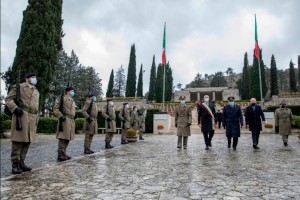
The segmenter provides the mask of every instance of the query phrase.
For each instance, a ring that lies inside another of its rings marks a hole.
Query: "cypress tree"
[[[15,84],[17,79],[19,70],[21,75],[22,81],[26,72],[35,72],[38,80],[37,86],[40,94],[40,107],[43,106],[46,96],[49,91],[49,87],[51,83],[54,71],[57,64],[59,51],[62,49],[62,42],[61,40],[63,36],[62,27],[63,22],[61,18],[62,10],[62,0],[29,0],[27,8],[23,13],[23,19],[20,34],[17,43],[16,53],[12,67],[5,73],[4,77],[8,91]]]
[[[172,96],[173,92],[173,81],[172,70],[169,64],[169,61],[166,65],[165,74],[166,74],[165,81],[165,101],[171,101]]]
[[[136,89],[136,60],[135,49],[135,45],[134,43],[131,47],[129,62],[128,69],[127,79],[126,86],[126,91],[125,93],[126,97],[135,97]]]
[[[141,66],[139,74],[137,89],[137,97],[143,97],[143,71],[144,73],[143,69],[143,65],[141,63]]]
[[[113,97],[114,90],[113,92],[114,84],[114,70],[112,69],[110,76],[110,77],[107,89],[106,96],[107,97]]]
[[[247,51],[244,55],[244,65],[242,74],[241,89],[241,93],[242,99],[250,99],[250,92],[249,75],[249,63],[247,53]]]
[[[300,55],[298,55],[298,82],[299,92],[300,90]]]
[[[164,72],[163,67],[160,63],[157,68],[156,84],[155,89],[155,98],[156,102],[161,103],[163,99],[163,76]]]
[[[150,76],[149,91],[148,100],[151,101],[155,100],[155,96],[156,90],[155,92],[156,80],[156,68],[155,59],[155,55],[153,55],[153,60],[151,68]]]
[[[270,76],[270,93],[271,97],[273,95],[277,95],[279,94],[278,87],[277,70],[276,63],[274,55],[272,55],[271,59]]]
[[[294,64],[291,59],[290,64],[289,73],[290,79],[290,83],[289,81],[290,85],[290,88],[291,92],[297,92],[296,84],[295,73]]]

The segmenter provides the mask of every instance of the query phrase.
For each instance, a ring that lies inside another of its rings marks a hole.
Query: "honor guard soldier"
[[[121,122],[122,126],[122,131],[121,140],[121,144],[128,144],[127,138],[127,134],[128,130],[130,127],[130,114],[129,107],[128,103],[124,103],[123,106],[122,110],[120,111],[119,115],[118,115],[122,123]]]
[[[138,130],[138,114],[137,112],[138,108],[139,107],[135,106],[133,108],[133,112],[132,110],[130,120],[131,128],[133,128],[134,130]]]
[[[24,162],[30,145],[34,140],[36,135],[39,101],[39,93],[35,86],[37,84],[37,80],[35,74],[31,73],[27,73],[25,76],[25,83],[20,84],[18,78],[17,84],[13,86],[13,87],[7,96],[5,100],[8,108],[13,113],[12,117],[11,134],[12,147],[11,154],[12,170],[12,174],[19,174],[23,172],[31,171],[33,169],[27,166]]]
[[[275,111],[275,126],[276,132],[280,134],[282,137],[283,142],[284,146],[288,146],[288,137],[291,133],[291,128],[293,120],[293,116],[290,108],[287,108],[284,100],[282,100],[280,104],[280,108],[277,108]]]
[[[140,108],[137,112],[138,116],[137,123],[139,138],[139,140],[144,140],[143,135],[145,131],[145,124],[146,112],[143,108],[142,106],[141,109]]]
[[[192,122],[192,117],[191,110],[190,106],[186,105],[185,101],[186,97],[184,96],[179,96],[180,104],[176,106],[175,111],[175,125],[177,128],[177,135],[178,137],[177,148],[181,148],[182,146],[182,137],[183,139],[183,146],[185,150],[187,147],[188,136],[192,136],[191,135],[190,127]]]
[[[105,120],[105,133],[106,131],[105,140],[105,148],[108,149],[113,148],[115,147],[109,144],[111,143],[114,133],[116,133],[116,119],[115,110],[113,105],[113,101],[110,99],[108,99],[107,102],[107,106],[105,106],[102,112],[102,115]]]
[[[59,120],[57,128],[57,132],[56,137],[58,140],[58,156],[57,160],[59,161],[63,161],[71,159],[71,157],[66,154],[66,150],[70,141],[74,139],[75,131],[75,123],[74,119],[75,115],[75,102],[73,98],[75,94],[74,92],[74,88],[68,84],[60,98],[58,98],[55,105],[53,110],[55,115]]]
[[[87,96],[86,101],[82,110],[82,113],[86,120],[83,125],[83,133],[85,134],[84,145],[84,154],[92,154],[95,152],[91,150],[91,145],[93,137],[98,131],[98,126],[97,119],[98,111],[96,101],[97,100],[94,94],[90,94],[88,95]]]

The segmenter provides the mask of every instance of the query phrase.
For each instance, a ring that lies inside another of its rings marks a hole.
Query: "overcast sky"
[[[300,53],[300,28],[299,24],[300,16],[300,0],[275,0],[271,1],[263,0],[240,1],[226,0],[191,0],[187,1],[181,0],[100,0],[64,0],[62,17],[64,21],[63,28],[65,35],[63,39],[63,46],[68,55],[73,49],[79,58],[80,63],[85,66],[93,66],[103,80],[103,90],[105,95],[111,69],[116,69],[123,64],[127,77],[127,70],[131,45],[135,42],[136,50],[137,76],[142,63],[145,69],[144,78],[144,93],[148,91],[150,71],[153,55],[156,55],[156,64],[161,62],[162,41],[164,21],[167,23],[166,40],[166,50],[167,58],[173,70],[174,86],[178,83],[187,84],[195,77],[196,73],[209,74],[226,70],[229,66],[237,73],[242,72],[244,52],[248,52],[249,64],[253,63],[254,35],[254,14],[257,14],[259,46],[263,49],[263,61],[269,68],[271,55],[275,54],[278,69],[287,69],[291,59],[297,64],[297,57]],[[22,13],[26,8],[28,0],[1,0],[1,72],[6,71],[13,61],[15,55],[16,43],[19,36],[22,19]],[[3,94],[5,86],[1,80],[1,87]]]

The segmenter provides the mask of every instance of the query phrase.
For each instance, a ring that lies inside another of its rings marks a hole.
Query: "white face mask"
[[[127,105],[126,103],[125,108],[127,108],[128,110],[129,106],[128,103]]]
[[[204,98],[205,103],[206,102],[209,102],[209,98]]]
[[[111,100],[110,105],[113,106],[113,102]]]
[[[180,100],[181,104],[185,104],[185,100],[181,100],[181,102]]]

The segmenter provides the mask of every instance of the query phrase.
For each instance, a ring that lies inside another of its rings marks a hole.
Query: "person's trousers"
[[[126,141],[127,139],[127,137],[128,129],[124,128],[126,129],[122,129],[121,139],[122,141]]]
[[[238,143],[238,137],[233,137],[233,145],[232,144],[233,148],[236,148]],[[228,148],[232,147],[231,146],[231,139],[232,137],[227,137],[228,141]]]
[[[218,127],[220,130],[221,126],[221,121],[218,121]]]
[[[188,136],[178,136],[177,147],[181,148],[182,146],[182,137],[183,139],[183,145],[186,149],[187,146]]]
[[[61,139],[59,139],[58,144],[58,156],[62,156],[66,155],[66,150],[68,146],[69,142],[69,140]]]
[[[139,137],[143,137],[144,132],[140,131],[137,133],[139,133]]]
[[[282,139],[284,143],[287,142],[288,142],[288,135],[282,135]]]
[[[16,142],[12,141],[11,157],[11,161],[14,162],[18,162],[22,160],[24,161],[26,157],[29,147],[31,143],[29,142]]]
[[[92,141],[94,134],[87,134],[86,132],[84,140],[84,149],[89,149],[90,151]]]
[[[259,141],[260,131],[252,131],[252,137],[253,145],[258,145]]]
[[[214,135],[214,131],[211,131],[207,132],[203,132],[204,139],[205,143],[206,146],[210,146],[211,144],[212,139]]]
[[[114,134],[113,132],[106,132],[105,138],[105,142],[111,143],[110,142],[112,141]]]

